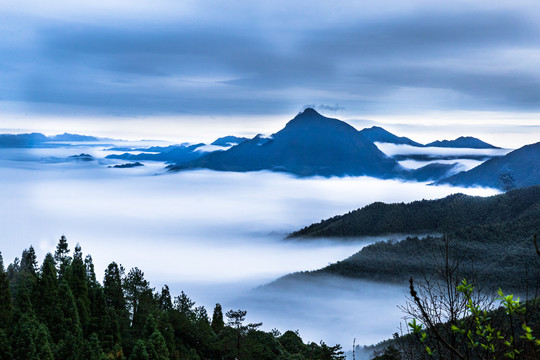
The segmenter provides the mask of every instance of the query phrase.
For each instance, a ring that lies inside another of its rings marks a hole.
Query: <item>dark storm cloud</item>
[[[386,56],[398,56],[402,58],[420,59],[424,54],[437,57],[455,54],[468,55],[462,51],[478,48],[526,44],[533,42],[538,43],[536,38],[537,30],[534,24],[518,13],[506,12],[475,12],[434,13],[428,12],[405,17],[380,19],[362,23],[343,28],[331,29],[324,29],[314,34],[309,46],[313,49],[321,49],[329,55],[357,55],[363,58],[373,58],[384,61]]]
[[[297,109],[299,103],[340,104],[338,109],[330,108],[324,110],[387,108],[404,103],[444,109],[513,110],[538,110],[540,106],[540,75],[534,65],[516,66],[521,57],[515,51],[534,52],[540,48],[538,27],[526,14],[515,11],[439,11],[435,10],[316,26],[316,18],[312,27],[290,26],[280,30],[248,25],[243,18],[236,27],[218,23],[200,25],[170,21],[166,23],[145,22],[98,25],[92,23],[25,19],[33,30],[31,41],[11,42],[0,46],[0,62],[4,70],[4,84],[0,86],[0,97],[4,100],[24,102],[29,108],[43,109],[47,106],[70,107],[89,111],[121,114],[198,113],[206,114],[275,113]]]

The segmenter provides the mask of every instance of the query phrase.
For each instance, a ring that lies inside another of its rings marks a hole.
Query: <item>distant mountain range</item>
[[[406,137],[399,137],[378,126],[372,126],[374,127],[364,129],[360,131],[364,136],[373,142],[390,143],[400,145],[408,145],[418,147],[430,147],[453,148],[489,149],[501,149],[474,137],[464,136],[460,137],[454,140],[444,140],[440,141],[438,140],[424,145],[414,141]]]
[[[424,146],[423,145],[410,139],[406,137],[399,137],[378,126],[372,126],[374,127],[364,129],[359,132],[372,142],[378,142],[398,144],[402,144],[420,147]]]
[[[248,140],[249,140],[249,138],[243,137],[230,136],[227,136],[219,138],[218,139],[211,143],[211,145],[224,146],[224,147],[233,146],[240,144]]]
[[[27,148],[52,146],[56,142],[87,142],[98,141],[101,139],[91,136],[65,133],[60,135],[50,136],[46,136],[40,133],[29,133],[25,134],[0,134],[0,147],[19,148]]]
[[[506,190],[540,184],[540,143],[526,146],[502,157],[491,153],[451,154],[430,151],[388,156],[374,144],[387,143],[418,148],[437,147],[448,148],[501,149],[472,137],[460,137],[454,140],[437,141],[423,145],[406,137],[399,137],[376,125],[359,131],[350,125],[337,119],[325,117],[311,108],[307,108],[287,123],[283,129],[268,137],[258,135],[251,139],[234,136],[225,136],[214,141],[211,145],[185,143],[178,145],[129,148],[125,147],[111,148],[107,150],[141,152],[137,154],[129,153],[107,155],[107,159],[118,159],[130,161],[157,161],[169,163],[168,171],[176,171],[203,168],[221,171],[235,171],[239,172],[267,170],[294,174],[298,176],[370,176],[385,179],[392,178],[415,181],[435,181],[439,184],[448,184],[464,186],[486,186]],[[104,140],[91,136],[65,133],[60,135],[46,136],[40,133],[0,135],[0,147],[49,147],[64,146],[62,142],[90,142]],[[486,161],[470,171],[458,173],[461,159]],[[410,160],[430,163],[418,169],[408,169],[401,166],[397,161]],[[443,159],[447,163],[433,163]]]
[[[179,163],[191,161],[201,157],[212,151],[205,151],[201,150],[206,144],[202,143],[194,144],[185,143],[177,145],[172,145],[165,147],[156,146],[148,147],[137,147],[133,148],[123,147],[114,147],[107,150],[114,151],[131,151],[142,152],[138,154],[127,153],[119,154],[112,154],[105,157],[109,159],[117,159],[133,161],[160,161],[168,163]],[[227,148],[240,144],[249,139],[248,138],[232,136],[225,136],[215,140],[211,145]]]
[[[301,176],[308,176],[319,175],[325,176],[366,175],[382,178],[389,178],[398,176],[403,170],[396,161],[387,156],[376,147],[372,142],[350,125],[339,120],[325,117],[309,107],[286,124],[285,128],[267,138],[259,135],[225,151],[210,153],[195,160],[169,167],[170,172],[188,169],[203,168],[225,171],[249,171],[268,170],[292,173]]]
[[[119,154],[112,154],[105,157],[108,159],[117,159],[133,161],[160,161],[168,163],[178,163],[190,161],[198,158],[207,153],[198,151],[196,150],[206,144],[202,143],[193,145],[184,144],[178,145],[174,145],[166,147],[136,148],[127,150],[136,151],[143,151],[142,153],[136,154],[127,153]]]
[[[373,142],[383,142],[420,147],[425,146],[405,137],[399,137],[380,127],[374,127],[359,131],[343,121],[323,116],[311,108],[308,108],[286,124],[285,128],[267,138],[260,135],[248,140],[240,137],[240,144],[232,147],[229,150],[205,154],[190,161],[179,162],[167,168],[171,171],[204,168],[222,171],[251,171],[266,170],[286,172],[302,176],[320,175],[324,176],[365,175],[381,178],[397,178],[420,181],[436,181],[458,172],[458,163],[447,164],[433,163],[415,170],[405,169],[398,164],[396,158],[388,157],[375,146]],[[460,138],[450,142],[444,142],[445,147],[453,143],[457,146],[487,144],[475,138]],[[239,140],[234,137],[225,137],[214,143],[229,144]],[[488,155],[482,155],[482,159],[491,157]],[[132,160],[137,157],[122,158]]]
[[[436,184],[449,184],[457,186],[481,186],[497,188],[507,191],[516,188],[521,188],[540,184],[540,142],[534,144],[528,145],[513,151],[502,157],[491,159],[468,171],[459,173],[440,181]]]
[[[92,136],[83,135],[75,134],[66,133],[62,134],[53,136],[49,136],[50,141],[74,142],[88,142],[99,141],[100,139],[96,137]]]
[[[448,140],[436,141],[426,144],[425,147],[432,147],[453,148],[462,148],[485,149],[500,149],[500,148],[492,145],[473,137],[463,137],[463,136],[453,140]]]

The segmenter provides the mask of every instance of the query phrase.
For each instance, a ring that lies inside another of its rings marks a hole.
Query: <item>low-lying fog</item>
[[[114,260],[128,269],[136,266],[142,269],[152,285],[159,289],[166,282],[177,295],[182,289],[199,305],[205,305],[211,314],[215,302],[221,302],[226,310],[231,308],[248,310],[248,321],[264,323],[264,329],[298,330],[305,340],[323,340],[329,344],[340,343],[348,350],[355,336],[358,344],[369,344],[390,337],[397,329],[401,315],[395,306],[404,301],[405,288],[347,280],[339,281],[326,279],[281,290],[249,290],[290,272],[316,269],[351,255],[377,238],[367,238],[344,242],[327,240],[309,241],[288,241],[283,239],[287,233],[325,218],[350,211],[375,201],[396,202],[438,198],[457,192],[478,195],[491,195],[497,192],[491,189],[466,189],[361,177],[353,178],[314,178],[300,179],[287,175],[268,172],[230,173],[203,170],[168,174],[162,173],[163,164],[147,162],[145,167],[122,169],[107,168],[103,161],[43,161],[44,151],[32,150],[20,162],[5,152],[0,153],[0,184],[2,231],[0,247],[6,265],[32,243],[41,262],[46,252],[53,252],[59,237],[65,233],[72,249],[79,241],[85,254],[92,254],[100,278],[107,263]],[[67,156],[93,151],[72,149],[59,155]]]
[[[460,148],[424,147],[419,147],[401,144],[381,143],[376,142],[377,147],[388,156],[392,157],[397,156],[413,157],[417,155],[434,158],[431,160],[421,160],[409,159],[398,161],[404,168],[415,169],[434,163],[452,164],[457,163],[460,165],[452,172],[467,171],[481,164],[486,159],[478,160],[475,158],[503,156],[512,151],[512,149],[482,149]]]

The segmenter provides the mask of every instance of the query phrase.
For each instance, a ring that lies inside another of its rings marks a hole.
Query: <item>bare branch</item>
[[[443,338],[440,334],[422,305],[422,303],[418,296],[416,290],[414,289],[413,278],[411,277],[409,281],[410,285],[410,294],[421,312],[428,325],[435,335],[440,342],[449,350],[453,353],[459,358],[463,360],[467,358],[456,349]]]

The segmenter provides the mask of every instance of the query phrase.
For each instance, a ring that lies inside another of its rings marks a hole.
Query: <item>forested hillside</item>
[[[540,231],[540,187],[536,186],[486,198],[472,197],[459,194],[432,201],[419,201],[408,204],[388,204],[376,203],[359,210],[312,225],[292,235],[293,237],[378,235],[390,233],[444,232],[449,243],[448,248],[442,237],[432,236],[421,238],[412,236],[398,242],[393,241],[379,242],[364,248],[349,258],[312,273],[293,274],[289,277],[311,276],[323,273],[388,282],[405,282],[412,276],[437,276],[437,268],[445,251],[455,261],[459,261],[464,269],[468,269],[487,285],[520,292],[526,291],[528,285],[534,288],[540,267],[540,260],[536,255],[532,236]],[[523,280],[526,273],[528,281]]]
[[[427,200],[415,201],[407,204],[403,203],[387,204],[379,202],[373,203],[363,208],[313,224],[293,233],[288,237],[353,237],[371,235],[381,235],[395,233],[451,232],[475,225],[487,225],[508,222],[537,220],[540,213],[540,185],[528,188],[521,189],[502,194],[489,197],[474,197],[461,194],[454,194],[438,200]]]
[[[340,346],[327,346],[324,342],[304,344],[297,332],[288,331],[281,335],[278,331],[266,332],[259,330],[260,324],[244,324],[246,312],[241,310],[227,311],[224,317],[222,306],[216,304],[211,318],[203,306],[196,307],[195,302],[182,292],[177,298],[171,295],[166,285],[158,293],[152,288],[140,269],[134,267],[126,275],[122,266],[113,262],[106,269],[103,283],[98,282],[91,256],[83,257],[80,246],[76,246],[71,257],[66,238],[62,236],[57,246],[55,254],[48,254],[39,268],[33,247],[23,251],[21,259],[17,259],[5,269],[0,255],[0,360],[50,360],[55,359],[86,360],[123,359],[135,360],[220,359],[343,359]]]

